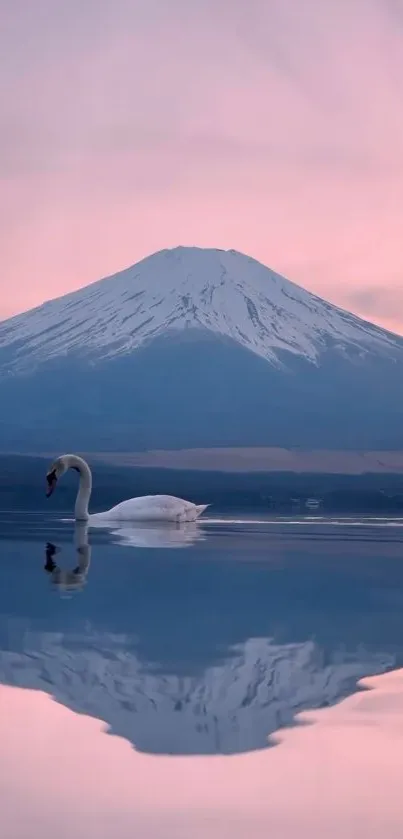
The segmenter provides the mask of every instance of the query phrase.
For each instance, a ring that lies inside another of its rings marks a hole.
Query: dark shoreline
[[[226,472],[143,467],[114,466],[101,463],[97,457],[87,457],[93,471],[94,483],[92,506],[94,512],[132,496],[162,493],[176,495],[200,503],[212,503],[216,512],[271,512],[275,514],[296,514],[335,513],[403,515],[403,473],[364,473],[359,475],[322,473],[266,472]],[[0,509],[43,510],[46,502],[50,510],[63,510],[72,508],[76,492],[77,476],[72,473],[65,476],[50,502],[45,500],[45,476],[50,459],[20,455],[0,455]],[[305,506],[308,499],[317,499],[320,503],[316,509]]]

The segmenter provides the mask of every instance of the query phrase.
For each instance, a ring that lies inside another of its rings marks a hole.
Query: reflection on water
[[[145,523],[133,522],[114,522],[96,521],[86,526],[92,530],[100,530],[108,533],[112,542],[117,544],[135,547],[158,548],[185,547],[205,538],[205,533],[199,521],[189,522],[149,522]],[[74,519],[61,519],[62,522],[73,525]]]
[[[278,748],[227,758],[151,757],[135,752],[124,739],[105,736],[98,721],[73,713],[41,693],[0,687],[0,736],[3,750],[0,768],[0,826],[6,839],[115,839],[133,839],[239,839],[371,839],[402,839],[401,781],[403,769],[403,671],[374,679],[374,690],[350,697],[336,707],[308,713],[309,724],[280,733]]]
[[[55,704],[45,694],[0,687],[0,735],[3,752],[0,767],[0,826],[6,839],[115,839],[133,839],[239,839],[348,839],[401,839],[403,826],[401,781],[403,768],[403,671],[373,680],[374,690],[352,696],[338,706],[307,714],[310,724],[279,733],[280,745],[276,748],[228,758],[151,757],[135,752],[124,739],[104,736],[100,723]]]
[[[150,523],[148,524],[134,524],[126,523],[121,527],[112,527],[109,532],[116,544],[135,547],[154,548],[174,548],[185,547],[205,538],[205,534],[198,522],[191,522],[181,523],[167,522],[163,524]],[[105,529],[105,525],[99,525],[99,527]]]
[[[46,559],[44,569],[51,576],[52,584],[61,591],[70,593],[81,590],[85,584],[89,569],[91,557],[91,547],[88,540],[88,526],[84,523],[76,523],[75,528],[74,539],[76,548],[77,558],[73,568],[70,570],[59,566],[56,559],[59,550],[56,545],[50,542],[47,543],[45,553]]]
[[[330,705],[355,690],[357,679],[403,665],[403,578],[400,531],[389,528],[371,539],[365,527],[359,539],[337,529],[337,538],[323,521],[319,533],[291,538],[266,523],[201,523],[194,526],[137,526],[98,531],[64,523],[27,520],[2,523],[2,555],[0,595],[0,679],[2,684],[44,690],[70,709],[104,720],[112,733],[121,735],[139,751],[155,754],[232,754],[267,748],[272,733],[293,723],[299,711]],[[52,597],[42,578],[44,568],[57,591],[81,594],[68,600]]]

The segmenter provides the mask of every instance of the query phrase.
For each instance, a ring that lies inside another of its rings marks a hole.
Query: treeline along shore
[[[403,474],[371,473],[355,475],[279,472],[253,472],[231,473],[227,472],[157,468],[138,468],[107,465],[87,456],[93,472],[93,493],[90,506],[93,512],[107,508],[129,497],[151,494],[170,494],[186,498],[197,503],[211,503],[211,514],[225,514],[243,511],[248,513],[297,514],[314,514],[318,511],[323,514],[360,514],[403,515]],[[16,455],[0,455],[0,510],[40,511],[72,510],[77,489],[77,473],[65,474],[50,502],[45,498],[45,477],[50,459]]]

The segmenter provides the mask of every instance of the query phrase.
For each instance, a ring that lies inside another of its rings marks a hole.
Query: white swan
[[[52,464],[47,473],[47,498],[52,494],[60,477],[69,469],[73,469],[80,474],[80,482],[75,504],[75,520],[93,523],[124,521],[195,521],[209,505],[196,505],[191,502],[170,495],[152,495],[133,498],[124,501],[107,511],[89,515],[88,508],[92,487],[92,476],[90,468],[84,459],[74,454],[67,454],[57,458]]]

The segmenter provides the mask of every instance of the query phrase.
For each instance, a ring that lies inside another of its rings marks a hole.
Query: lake
[[[403,559],[403,519],[209,519],[183,526],[125,526],[108,530],[76,527],[61,514],[0,513],[0,734],[3,751],[0,772],[0,826],[6,839],[54,839],[133,839],[264,839],[330,839],[386,836],[395,839],[402,836],[401,780],[403,768]]]

